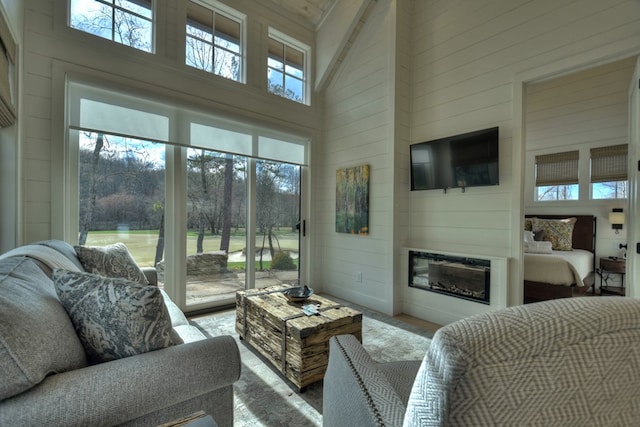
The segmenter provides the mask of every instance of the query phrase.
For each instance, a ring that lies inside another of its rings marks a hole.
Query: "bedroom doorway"
[[[534,75],[521,75],[518,83],[522,91],[522,113],[514,128],[521,129],[522,164],[524,172],[522,179],[521,214],[556,215],[592,214],[597,217],[597,241],[595,258],[597,266],[600,256],[621,256],[620,244],[628,244],[628,254],[635,254],[635,242],[640,241],[640,226],[635,219],[639,213],[637,160],[640,152],[640,143],[637,130],[640,119],[638,104],[638,58],[634,56],[606,63],[594,60],[593,65],[586,64],[572,71],[548,68],[545,73]],[[536,198],[535,169],[536,156],[565,151],[579,151],[579,194],[576,199],[568,202],[562,200],[540,201]],[[629,143],[628,168],[629,195],[625,198],[599,199],[591,195],[590,164],[590,149]],[[627,259],[627,278],[628,295],[640,296],[640,274],[635,273],[634,259]],[[621,233],[615,235],[608,220],[608,213],[614,208],[623,208],[627,214],[627,223]],[[521,277],[524,277],[524,253],[520,252]],[[518,244],[522,248],[523,233],[520,229]],[[519,293],[514,291],[514,298]]]
[[[636,246],[640,240],[640,222],[638,218],[640,211],[638,190],[640,185],[638,169],[640,169],[640,163],[637,164],[640,154],[640,56],[636,60],[636,64],[629,92],[629,115],[630,119],[629,128],[629,181],[630,185],[629,208],[629,223],[627,235],[627,272],[628,282],[627,288],[628,296],[636,298],[640,297],[640,272],[638,266],[638,254]]]

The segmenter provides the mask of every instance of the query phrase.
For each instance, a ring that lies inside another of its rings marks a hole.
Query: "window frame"
[[[589,166],[590,174],[589,178],[590,190],[589,196],[591,200],[626,200],[628,197],[628,144],[611,145],[594,147],[589,150]],[[593,197],[596,194],[595,187],[599,185],[610,185],[614,187],[614,197]],[[619,193],[627,194],[623,197],[618,197]]]
[[[269,27],[267,36],[266,69],[267,73],[266,78],[266,89],[268,93],[305,105],[311,105],[311,91],[310,83],[311,57],[312,55],[311,48],[307,45],[282,32],[279,31],[272,27]],[[300,101],[279,94],[270,90],[269,77],[269,72],[272,68],[269,64],[269,60],[271,56],[269,52],[269,45],[271,40],[283,44],[285,52],[287,47],[300,51],[303,55],[302,66],[302,79],[292,74],[286,72],[286,52],[281,60],[283,67],[282,71],[273,69],[283,74],[283,88],[286,93],[286,78],[289,77],[301,81],[302,85],[302,100]]]
[[[93,0],[106,7],[111,8],[111,37],[108,38],[100,34],[93,33],[72,25],[72,4],[75,0],[68,0],[67,5],[67,26],[72,29],[106,40],[144,52],[156,54],[157,10],[157,0],[147,0],[150,4],[149,10],[152,17],[148,18],[132,10],[126,9],[118,5],[113,1],[110,3],[104,0]],[[114,37],[115,33],[116,11],[120,11],[129,15],[132,15],[138,19],[147,20],[150,24],[150,31],[149,50],[119,41]]]
[[[555,152],[547,154],[537,155],[534,158],[534,202],[567,202],[580,200],[580,150],[569,150],[571,151]],[[564,198],[544,199],[540,199],[540,188],[556,188],[555,193],[557,194],[564,189],[566,193],[566,188],[576,186],[577,198],[573,199]],[[543,167],[544,177],[540,176],[541,165],[547,165]]]
[[[186,66],[212,74],[223,78],[241,83],[246,84],[246,26],[247,16],[244,14],[217,1],[188,0],[186,4],[191,3],[207,9],[213,13],[212,20],[213,26],[211,30],[212,41],[198,39],[199,41],[210,45],[212,51],[211,62],[211,71],[191,65],[187,61],[188,40],[190,36],[187,28],[189,25],[188,4],[185,8],[185,19],[184,62]],[[216,44],[216,36],[215,21],[218,14],[229,20],[233,21],[239,25],[239,40],[238,47],[239,51],[236,53],[223,46]],[[222,49],[226,52],[236,55],[239,59],[238,79],[229,78],[215,72],[213,68],[215,61],[215,53],[216,49]]]
[[[248,132],[252,139],[251,152],[247,157],[250,164],[247,185],[247,203],[252,205],[247,216],[247,236],[255,240],[256,227],[255,198],[256,176],[254,163],[260,159],[290,163],[286,157],[291,154],[291,144],[303,146],[303,153],[297,152],[300,171],[300,218],[304,219],[308,214],[310,188],[308,179],[310,138],[290,129],[258,126],[247,117],[230,118],[222,114],[182,104],[179,99],[170,99],[146,90],[114,82],[108,83],[99,79],[57,70],[54,77],[66,89],[53,95],[65,105],[64,110],[69,112],[60,120],[64,125],[64,147],[56,157],[59,164],[64,164],[54,178],[64,189],[65,197],[55,204],[52,223],[60,230],[59,238],[71,242],[77,241],[79,229],[79,178],[78,174],[79,146],[79,130],[87,130],[109,132],[108,129],[89,128],[96,121],[82,121],[81,98],[118,106],[117,99],[122,97],[127,98],[123,107],[144,113],[169,117],[167,132],[159,131],[153,126],[143,132],[152,128],[163,137],[148,138],[141,134],[119,135],[151,140],[165,144],[166,149],[165,204],[165,257],[167,261],[165,272],[165,290],[184,312],[209,308],[205,305],[186,305],[186,252],[185,231],[182,225],[187,223],[187,196],[185,191],[187,184],[187,148],[216,149],[208,146],[190,144],[189,128],[182,120],[188,120],[193,124],[223,128],[232,132]],[[300,260],[299,278],[304,281],[309,279],[309,236],[301,233],[299,239]],[[246,288],[255,287],[255,268],[247,266],[245,281]],[[255,248],[247,241],[247,257],[255,260]],[[84,86],[88,92],[79,93],[68,85]],[[286,149],[281,151],[272,145],[277,141],[285,143]],[[182,115],[173,110],[177,105],[184,109]],[[99,113],[89,102],[83,106]],[[219,152],[235,152],[223,149]]]

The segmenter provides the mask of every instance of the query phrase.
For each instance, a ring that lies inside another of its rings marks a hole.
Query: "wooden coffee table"
[[[329,350],[329,340],[331,336],[343,334],[352,334],[362,341],[362,313],[319,295],[313,295],[303,302],[290,302],[282,292],[291,286],[285,285],[236,292],[236,330],[242,340],[265,358],[301,391],[311,384],[323,379],[327,367]],[[301,311],[304,304],[319,304],[319,314],[308,316]]]

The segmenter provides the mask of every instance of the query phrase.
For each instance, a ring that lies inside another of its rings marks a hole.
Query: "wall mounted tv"
[[[445,191],[450,188],[462,188],[480,186],[499,185],[499,127],[485,129],[444,138],[414,144],[410,146],[411,172],[411,191],[422,190],[441,189]]]

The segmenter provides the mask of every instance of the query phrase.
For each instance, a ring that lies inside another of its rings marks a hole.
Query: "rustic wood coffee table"
[[[331,336],[343,334],[352,334],[362,341],[362,313],[321,296],[313,295],[303,302],[290,302],[282,292],[291,286],[281,285],[264,288],[236,292],[236,331],[244,342],[257,351],[301,391],[311,384],[323,379],[328,364],[329,340]],[[308,316],[301,311],[304,304],[319,304],[319,314]]]

